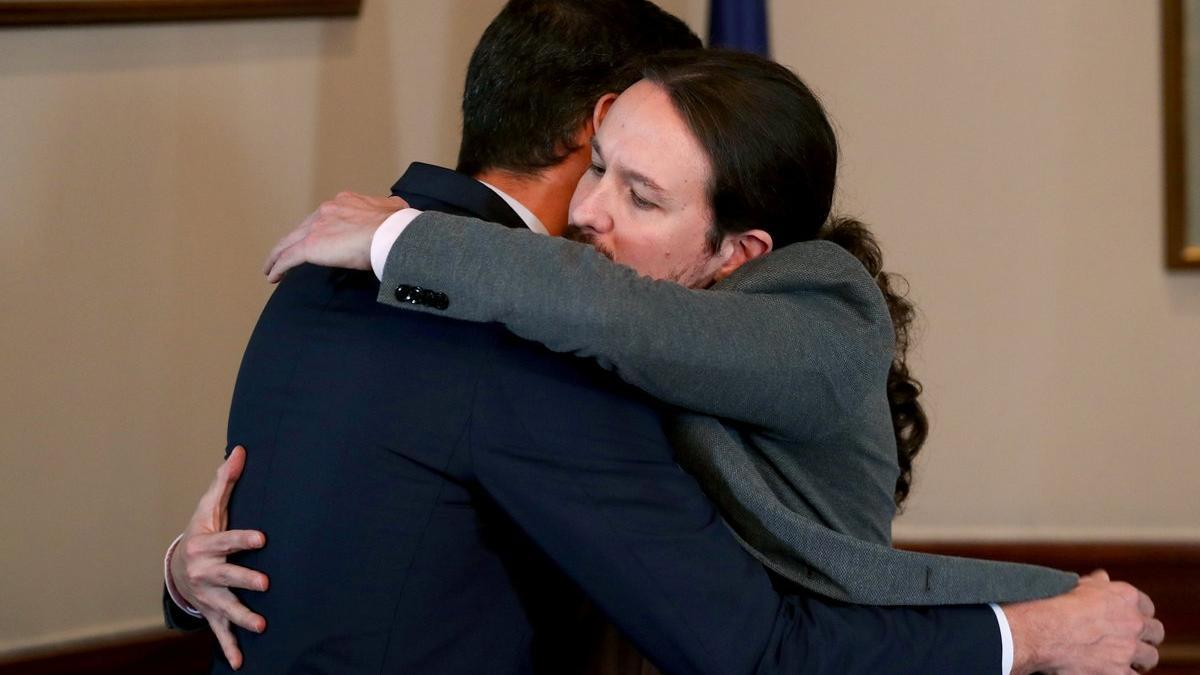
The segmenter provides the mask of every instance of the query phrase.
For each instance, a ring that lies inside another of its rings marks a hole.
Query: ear
[[[720,268],[714,273],[714,281],[720,281],[726,278],[743,265],[749,261],[767,254],[773,249],[773,239],[770,234],[763,230],[756,229],[727,236],[721,246],[721,255],[726,257]]]
[[[618,97],[617,93],[607,93],[598,100],[595,106],[592,119],[593,131],[598,130],[601,125],[603,120]]]
[[[590,158],[592,140],[602,121],[618,95],[611,93],[603,96],[598,100],[593,112],[593,116],[587,119],[580,127],[574,139],[574,144],[577,150],[586,158]]]

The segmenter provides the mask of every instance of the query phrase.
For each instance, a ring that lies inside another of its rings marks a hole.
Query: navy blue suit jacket
[[[988,608],[888,609],[841,605],[800,594],[780,595],[763,567],[739,547],[693,479],[675,464],[655,403],[589,363],[516,339],[496,326],[462,323],[376,303],[378,284],[372,274],[307,266],[290,271],[265,308],[245,353],[230,416],[228,442],[248,448],[247,466],[230,505],[230,527],[265,530],[268,546],[235,559],[271,575],[269,592],[241,594],[245,603],[269,619],[265,635],[238,632],[248,673],[558,673],[554,660],[539,661],[539,644],[570,640],[562,630],[579,588],[666,673],[996,673],[1001,659],[996,618]],[[520,227],[520,220],[496,195],[466,176],[426,165],[414,165],[394,189],[415,207],[464,213]]]

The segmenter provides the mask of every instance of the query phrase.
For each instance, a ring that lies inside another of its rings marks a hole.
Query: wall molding
[[[359,14],[361,0],[86,0],[45,2],[0,1],[0,26],[42,26],[64,24],[88,24],[262,18],[308,16],[350,16]]]
[[[1044,526],[1031,525],[1019,526],[1003,526],[982,524],[949,526],[905,524],[904,514],[892,527],[893,540],[900,542],[935,542],[939,544],[963,543],[969,545],[985,543],[1018,544],[1062,544],[1110,542],[1124,544],[1160,544],[1165,542],[1173,544],[1200,543],[1200,524],[1186,527],[1182,526],[1064,526],[1060,525]]]
[[[0,658],[0,675],[160,675],[167,672],[176,675],[203,675],[208,673],[214,643],[210,631],[185,634],[171,631],[164,628],[132,636],[128,635],[29,650],[13,656]]]
[[[1200,543],[1188,542],[1007,541],[954,541],[908,540],[897,543],[900,548],[943,554],[1033,563],[1084,573],[1100,568],[1106,569],[1113,578],[1128,581],[1151,595],[1168,632],[1160,666],[1155,672],[1164,675],[1181,675],[1200,672]],[[0,659],[0,675],[146,675],[162,673],[177,675],[206,674],[214,643],[209,632],[182,634],[162,630],[136,635],[36,649]]]
[[[78,646],[87,646],[106,641],[135,640],[142,637],[159,632],[164,628],[160,610],[157,614],[123,621],[118,621],[41,634],[31,637],[8,639],[0,643],[0,663],[22,657],[28,654],[52,649],[62,651]]]

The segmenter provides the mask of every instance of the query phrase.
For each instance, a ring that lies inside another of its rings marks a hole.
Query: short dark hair
[[[874,236],[863,223],[848,217],[831,217],[839,151],[834,131],[817,97],[793,72],[778,64],[751,54],[721,50],[692,51],[662,54],[643,65],[644,78],[662,87],[708,156],[711,172],[708,190],[714,221],[708,237],[709,248],[715,253],[727,235],[760,228],[770,233],[776,248],[795,242],[822,239],[835,243],[854,255],[874,278],[886,302],[894,329],[895,349],[887,381],[887,393],[892,420],[899,472],[894,489],[895,504],[902,505],[911,488],[913,459],[927,439],[928,421],[920,402],[921,386],[909,371],[906,359],[915,309],[897,282],[903,280],[884,271],[882,252]]]
[[[700,48],[701,41],[683,22],[646,0],[511,0],[486,29],[470,60],[463,98],[463,130],[457,169],[470,175],[493,168],[528,174],[557,164],[576,148],[576,133],[589,118],[598,99],[608,92],[621,92],[640,78],[640,60],[666,50]]]

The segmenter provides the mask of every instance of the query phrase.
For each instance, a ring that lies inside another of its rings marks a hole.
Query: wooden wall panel
[[[934,553],[1033,563],[1084,573],[1103,567],[1113,578],[1128,581],[1148,593],[1156,603],[1158,614],[1168,630],[1158,674],[1166,675],[1200,675],[1200,543],[992,542],[901,542],[900,547]],[[179,675],[206,674],[212,653],[212,638],[207,632],[185,635],[164,631],[140,637],[46,651],[0,661],[0,675],[146,675],[164,673]],[[591,675],[650,675],[658,672],[615,632],[609,630],[599,644],[602,652],[586,670]]]
[[[0,26],[39,26],[59,24],[84,24],[194,20],[237,19],[294,16],[340,16],[359,14],[361,0],[112,0],[44,1],[37,2],[0,1]]]

